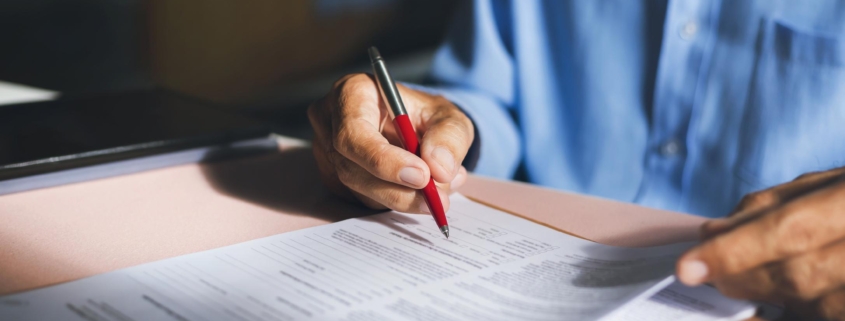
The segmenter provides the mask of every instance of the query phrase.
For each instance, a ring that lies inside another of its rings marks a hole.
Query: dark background
[[[423,79],[433,53],[449,24],[456,0],[257,0],[253,1],[159,0],[3,0],[0,6],[0,80],[58,91],[64,96],[81,96],[99,93],[162,87],[190,96],[220,104],[227,108],[277,124],[284,134],[307,138],[310,132],[303,112],[308,104],[326,92],[333,81],[345,73],[369,70],[365,48],[376,44],[388,61],[396,79],[410,81]]]

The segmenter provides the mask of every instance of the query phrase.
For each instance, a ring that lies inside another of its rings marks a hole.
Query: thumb
[[[426,128],[422,138],[420,154],[422,159],[428,164],[431,174],[435,181],[442,183],[451,183],[458,173],[462,163],[474,139],[474,130],[472,122],[466,115],[455,106],[450,103],[436,112],[425,122]]]

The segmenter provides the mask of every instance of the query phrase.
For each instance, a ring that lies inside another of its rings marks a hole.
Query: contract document
[[[648,248],[625,248],[608,246],[584,240],[455,195],[448,215],[451,235],[448,240],[439,233],[430,216],[389,212],[286,233],[211,250],[158,261],[0,298],[0,320],[83,320],[96,321],[165,320],[241,320],[245,321],[280,320],[407,320],[430,321],[453,320],[671,320],[689,316],[691,320],[729,320],[750,317],[755,310],[751,304],[722,297],[712,289],[686,289],[672,284],[675,260],[691,243]]]

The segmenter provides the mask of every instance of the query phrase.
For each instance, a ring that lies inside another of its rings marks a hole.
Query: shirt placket
[[[683,192],[682,188],[683,172],[687,157],[688,144],[686,135],[694,102],[696,85],[700,77],[702,60],[705,46],[710,10],[710,1],[704,0],[670,1],[667,10],[656,80],[649,135],[649,149],[646,154],[645,165],[645,175],[637,201],[646,206],[677,210],[682,202]]]

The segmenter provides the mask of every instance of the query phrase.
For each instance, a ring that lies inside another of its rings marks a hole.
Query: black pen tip
[[[380,54],[378,50],[375,46],[370,46],[372,47],[369,47],[368,51],[371,62],[376,62],[374,61],[378,60],[382,59]]]

